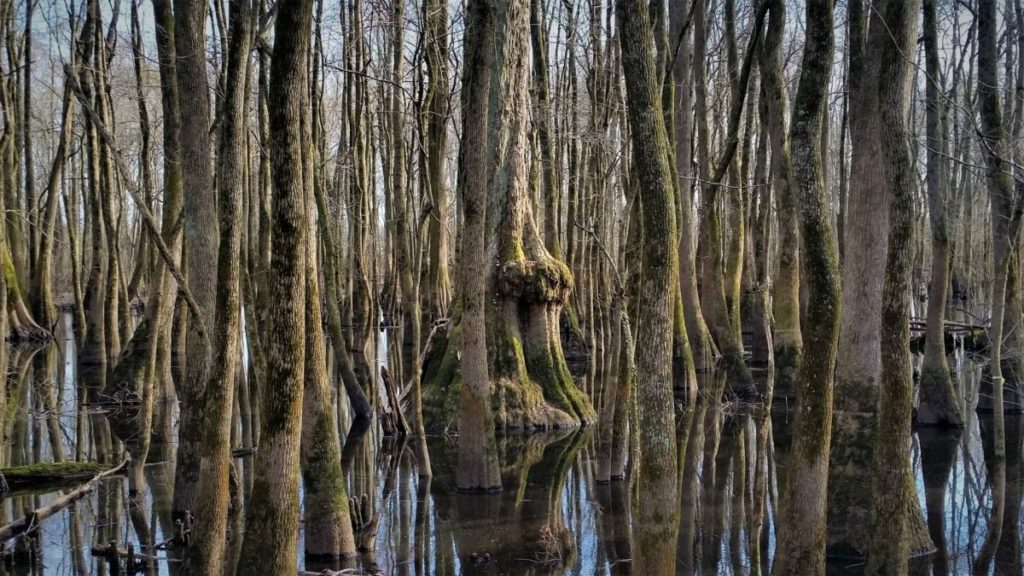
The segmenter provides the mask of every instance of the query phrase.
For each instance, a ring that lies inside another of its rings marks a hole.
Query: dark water
[[[630,574],[630,486],[623,481],[601,486],[593,481],[593,430],[499,439],[504,493],[485,496],[454,493],[455,438],[432,437],[429,444],[435,477],[419,480],[410,447],[371,433],[349,441],[343,452],[350,495],[366,499],[368,516],[378,516],[375,552],[362,555],[358,567],[387,574]],[[682,506],[677,552],[679,574],[750,574],[751,525],[757,503],[753,488],[757,465],[763,461],[768,479],[764,528],[757,538],[765,551],[761,573],[767,573],[775,542],[774,519],[789,441],[789,413],[783,408],[772,413],[766,455],[757,454],[759,412],[741,406],[704,403],[684,415],[679,449],[689,463],[679,487]],[[139,498],[130,501],[126,479],[115,476],[95,492],[46,521],[30,540],[21,539],[6,546],[0,574],[110,574],[105,561],[89,554],[95,544],[138,545],[139,523],[145,523],[157,543],[169,540],[175,531],[168,518],[173,480],[173,445],[154,446],[146,469],[147,488]],[[945,538],[939,553],[913,563],[914,573],[967,573],[984,540],[991,498],[986,474],[985,449],[990,427],[971,412],[968,429],[959,436],[924,430],[914,434],[912,452],[918,496],[934,534]],[[15,464],[52,460],[54,449],[63,449],[66,459],[92,459],[88,425],[89,408],[78,401],[73,343],[61,337],[56,347],[13,350],[8,379],[9,403],[14,420],[5,462]],[[997,558],[1021,574],[1021,418],[1008,417],[1007,517]],[[58,490],[14,493],[2,500],[0,523],[4,524],[56,499]],[[960,360],[959,385],[968,397],[974,396],[981,368]],[[159,550],[147,574],[176,574],[173,550]],[[855,575],[859,566],[831,563],[830,573]],[[339,567],[300,563],[296,571]],[[252,471],[247,459],[235,462],[243,475]]]

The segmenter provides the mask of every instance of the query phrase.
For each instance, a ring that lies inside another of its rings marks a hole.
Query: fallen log
[[[116,466],[93,476],[91,480],[77,489],[62,496],[47,506],[29,512],[23,517],[0,528],[0,542],[4,542],[20,534],[28,533],[36,529],[43,521],[79,499],[91,493],[102,480],[117,473],[125,467],[130,460],[126,459]]]
[[[47,484],[87,480],[111,467],[95,462],[45,462],[34,464],[0,469],[0,476],[5,480],[9,490]]]

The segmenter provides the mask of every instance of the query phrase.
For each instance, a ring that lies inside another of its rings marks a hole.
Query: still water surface
[[[375,519],[375,551],[363,554],[356,567],[374,574],[630,574],[630,487],[622,482],[600,485],[593,480],[593,430],[500,438],[504,492],[494,495],[463,495],[454,493],[455,438],[432,437],[429,446],[435,476],[428,480],[418,478],[411,448],[372,432],[347,440],[343,455],[350,495],[360,498],[363,516]],[[684,415],[678,441],[685,469],[680,484],[681,511],[676,563],[680,574],[751,574],[751,541],[758,541],[763,551],[761,573],[768,573],[774,545],[774,517],[789,444],[790,412],[778,407],[771,415],[765,454],[757,454],[760,414],[756,408],[703,402]],[[78,575],[111,573],[106,561],[91,554],[92,546],[114,542],[139,548],[139,531],[151,531],[155,543],[169,541],[174,533],[170,512],[174,449],[172,441],[153,447],[145,470],[147,485],[141,497],[130,500],[126,479],[114,477],[86,498],[46,521],[30,542],[21,540],[5,548],[0,574]],[[914,574],[964,574],[984,542],[991,498],[986,473],[986,444],[991,442],[989,422],[971,412],[968,429],[960,436],[928,430],[914,433],[912,455],[919,500],[934,540],[942,534],[939,551],[912,564]],[[88,407],[78,400],[73,341],[63,337],[52,348],[12,350],[8,379],[10,413],[14,417],[6,461],[12,464],[52,461],[55,449],[69,458],[91,459],[94,451],[88,440]],[[1020,415],[1008,417],[1007,516],[996,561],[1011,573],[1021,574],[1022,445]],[[0,525],[56,499],[59,490],[13,493],[2,499]],[[160,550],[144,574],[175,574],[174,550]],[[981,368],[959,360],[959,384],[971,396]],[[763,462],[769,486],[763,503],[756,501],[753,478]],[[830,574],[856,574],[859,567],[855,562],[832,562]],[[751,537],[754,511],[763,505],[765,521],[761,534]],[[251,473],[251,458],[241,457],[234,462],[241,476]],[[300,561],[295,572],[338,568]],[[172,430],[176,417],[173,408],[162,412]],[[363,541],[373,541],[373,534],[361,534]]]

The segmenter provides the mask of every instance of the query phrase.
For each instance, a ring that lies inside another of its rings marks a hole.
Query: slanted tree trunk
[[[839,283],[837,249],[821,167],[821,114],[830,75],[834,44],[832,0],[808,0],[806,4],[806,38],[800,79],[794,105],[790,134],[793,156],[793,185],[799,204],[801,243],[808,296],[804,353],[798,371],[796,385],[797,403],[792,445],[777,521],[777,544],[773,575],[825,574],[826,492],[832,419],[832,391],[841,305]]]
[[[587,396],[577,388],[569,372],[562,349],[559,318],[574,285],[570,270],[545,248],[533,215],[527,158],[529,94],[529,7],[526,0],[501,0],[478,8],[494,19],[495,46],[483,45],[479,49],[497,51],[496,58],[481,78],[471,76],[464,85],[480,82],[490,86],[488,132],[475,141],[464,137],[462,174],[467,178],[486,177],[485,184],[489,185],[486,209],[486,259],[477,260],[470,255],[476,238],[466,243],[471,230],[464,227],[463,262],[486,263],[482,268],[464,268],[462,282],[486,281],[486,337],[491,393],[496,428],[528,430],[575,426],[594,421],[594,411]],[[465,329],[457,324],[450,331],[447,346],[438,352],[424,370],[433,374],[424,391],[425,418],[434,426],[446,426],[454,423],[454,397],[463,382],[481,386],[464,369],[461,376],[456,369],[460,339],[467,336]],[[481,176],[464,163],[480,147],[489,154],[488,167]],[[463,297],[463,315],[476,305]],[[467,51],[467,60],[478,66],[475,54]]]
[[[306,306],[305,314],[306,338],[302,416],[301,460],[304,500],[304,541],[306,558],[326,562],[335,562],[354,558],[356,551],[344,474],[341,465],[341,448],[338,436],[331,383],[328,374],[321,305],[320,276],[315,228],[317,224],[313,193],[314,183],[319,177],[319,161],[316,146],[311,144],[304,147],[306,206],[308,236],[305,258]],[[314,66],[318,66],[319,53],[314,52]],[[312,135],[314,129],[308,123],[306,133]],[[304,122],[311,115],[303,110]]]
[[[643,209],[644,241],[641,252],[642,274],[637,306],[639,313],[637,339],[637,406],[639,417],[638,503],[635,533],[635,568],[642,574],[674,574],[676,536],[679,523],[676,481],[676,461],[674,407],[672,392],[672,336],[675,287],[679,280],[675,197],[670,162],[669,142],[662,109],[659,69],[655,64],[652,29],[647,7],[642,0],[616,0],[616,14],[622,26],[620,38],[633,157],[633,176],[637,181]]]
[[[937,32],[935,0],[923,0],[925,58],[927,74],[926,82],[927,114],[926,122],[927,162],[926,182],[932,245],[931,275],[928,292],[927,324],[925,338],[925,351],[920,380],[920,404],[916,415],[918,424],[960,427],[963,421],[960,405],[956,395],[946,357],[944,324],[950,273],[950,246],[947,222],[947,208],[948,164],[945,158],[949,152],[946,117],[947,108],[943,101]]]

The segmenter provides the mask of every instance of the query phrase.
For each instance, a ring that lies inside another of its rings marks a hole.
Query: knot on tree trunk
[[[574,281],[571,272],[565,264],[553,258],[545,258],[537,260],[518,259],[505,262],[498,267],[497,276],[497,288],[503,296],[523,302],[536,304],[543,303],[564,304],[573,290]]]

